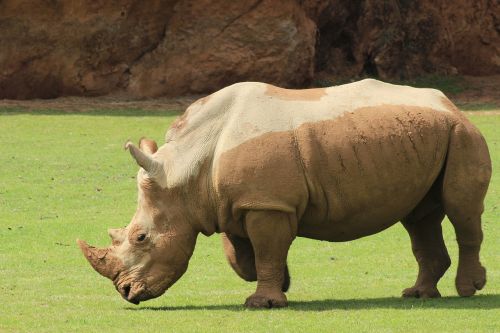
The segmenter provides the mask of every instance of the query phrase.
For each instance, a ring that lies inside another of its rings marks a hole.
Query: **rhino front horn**
[[[122,265],[120,261],[112,252],[112,248],[106,248],[102,249],[98,248],[88,245],[85,241],[77,240],[79,246],[85,257],[90,264],[97,272],[103,276],[113,280],[117,277],[121,269]]]

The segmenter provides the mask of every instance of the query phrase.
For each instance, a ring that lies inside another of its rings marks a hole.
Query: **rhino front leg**
[[[225,254],[230,265],[239,276],[246,281],[257,281],[257,275],[255,263],[255,257],[252,245],[248,238],[243,238],[222,232],[221,237]],[[286,264],[284,274],[284,279],[282,287],[282,291],[284,292],[288,291],[290,284],[290,277],[288,268]]]
[[[245,306],[253,308],[262,308],[283,307],[287,307],[287,300],[285,295],[282,290],[285,283],[286,260],[288,251],[291,244],[296,235],[297,225],[296,219],[289,214],[275,211],[248,211],[245,221],[246,229],[254,251],[257,279],[257,287],[256,292],[246,299]]]

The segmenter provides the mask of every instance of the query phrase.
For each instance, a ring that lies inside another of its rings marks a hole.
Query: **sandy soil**
[[[169,110],[182,111],[193,102],[197,99],[203,97],[202,95],[171,98],[160,98],[144,100],[133,100],[124,95],[113,95],[115,96],[92,97],[62,97],[54,99],[10,100],[6,99],[0,100],[0,108],[10,107],[14,108],[18,107],[32,110],[41,109],[45,109],[62,110],[70,112],[83,112],[91,110],[102,109],[106,110],[117,109]],[[500,114],[500,74],[486,77],[463,77],[465,89],[462,93],[449,96],[453,102],[460,106],[483,104],[489,104],[488,111],[470,111],[476,114],[484,112],[490,114]]]
[[[477,77],[467,76],[463,77],[466,89],[466,90],[454,96],[451,96],[455,103],[460,104],[478,103],[493,104],[498,105],[500,110],[500,75],[492,75],[494,76],[482,77]]]
[[[203,97],[202,95],[196,96],[186,96],[175,98],[159,98],[143,100],[136,100],[130,99],[125,96],[114,95],[116,96],[88,97],[62,97],[54,99],[11,100],[7,99],[0,100],[0,108],[5,107],[10,107],[14,108],[18,107],[32,110],[41,109],[45,109],[62,110],[70,112],[82,112],[99,109],[107,110],[116,109],[139,109],[155,111],[156,110],[162,110],[183,111],[192,103],[199,98]]]

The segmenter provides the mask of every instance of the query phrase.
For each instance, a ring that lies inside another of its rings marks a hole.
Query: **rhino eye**
[[[146,238],[146,234],[140,234],[139,236],[138,234],[137,241],[141,242],[142,241]]]

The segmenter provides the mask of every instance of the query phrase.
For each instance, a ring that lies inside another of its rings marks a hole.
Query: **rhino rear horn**
[[[110,237],[112,241],[112,245],[114,246],[118,246],[119,245],[124,241],[125,237],[125,233],[124,228],[119,228],[117,229],[108,229],[108,234]]]
[[[108,278],[114,281],[120,272],[122,266],[121,262],[112,252],[112,248],[103,248],[105,249],[98,248],[88,245],[85,241],[77,240],[79,246],[85,257],[90,264],[97,272],[103,276]]]

